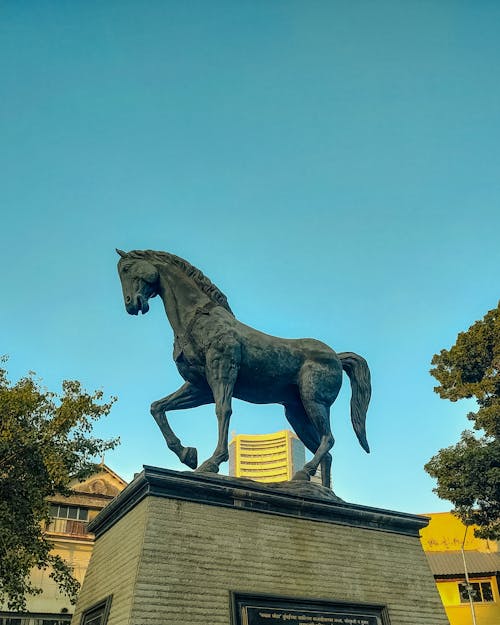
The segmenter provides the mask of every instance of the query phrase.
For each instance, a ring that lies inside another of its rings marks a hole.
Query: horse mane
[[[226,297],[218,287],[212,283],[210,279],[204,275],[202,271],[195,267],[187,261],[171,253],[151,250],[133,250],[127,253],[127,257],[152,261],[173,263],[177,267],[188,277],[192,279],[197,286],[215,303],[226,309],[230,314],[234,316]]]

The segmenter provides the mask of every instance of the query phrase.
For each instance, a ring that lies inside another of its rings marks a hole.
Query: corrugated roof
[[[464,565],[461,551],[451,551],[447,552],[425,552],[432,572],[434,576],[439,576],[464,575]],[[468,574],[493,573],[500,572],[500,553],[487,553],[475,551],[465,551],[465,556]]]

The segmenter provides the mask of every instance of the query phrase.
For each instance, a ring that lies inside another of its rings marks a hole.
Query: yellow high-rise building
[[[229,446],[229,474],[234,477],[246,477],[263,483],[286,481],[290,480],[295,472],[303,468],[305,461],[305,450],[304,446],[294,433],[288,430],[284,430],[273,433],[259,435],[245,434],[234,435]]]
[[[451,625],[470,625],[474,622],[478,625],[500,625],[500,597],[499,593],[500,555],[497,542],[479,539],[474,536],[475,526],[466,527],[457,517],[450,513],[433,513],[428,515],[431,519],[429,525],[421,531],[421,542],[436,582],[437,587]],[[472,606],[466,584],[466,569],[470,585],[469,591],[472,597]]]

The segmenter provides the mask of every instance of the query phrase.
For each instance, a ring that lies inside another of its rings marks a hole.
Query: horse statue
[[[169,447],[184,464],[200,472],[218,472],[220,464],[228,460],[228,433],[232,407],[232,397],[256,404],[278,403],[284,406],[286,418],[299,438],[314,456],[293,476],[294,480],[309,481],[321,464],[322,486],[330,487],[332,458],[330,453],[334,440],[330,426],[329,411],[341,388],[343,370],[347,373],[352,387],[351,420],[360,445],[369,453],[365,429],[365,420],[371,393],[370,373],[366,361],[359,355],[348,352],[338,354],[325,344],[315,339],[284,339],[268,335],[238,321],[231,310],[226,297],[201,271],[174,254],[150,250],[125,252],[117,249],[119,256],[118,271],[122,286],[126,311],[132,315],[149,311],[149,300],[157,295],[162,299],[167,317],[175,335],[173,357],[179,372],[185,382],[177,391],[152,403],[151,411]],[[211,457],[198,466],[196,448],[183,446],[169,425],[166,415],[168,411],[191,408],[215,402],[215,410],[218,421],[218,443]]]

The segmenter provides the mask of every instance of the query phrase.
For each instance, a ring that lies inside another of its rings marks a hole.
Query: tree
[[[434,389],[440,397],[454,402],[464,398],[475,398],[479,410],[470,413],[466,416],[473,422],[473,430],[466,430],[457,444],[441,450],[425,466],[426,471],[437,480],[436,492],[439,497],[451,501],[455,507],[454,511],[465,524],[478,524],[476,535],[481,538],[500,539],[500,301],[498,306],[486,314],[483,319],[476,322],[465,332],[460,333],[454,346],[449,350],[444,349],[432,359],[433,368],[430,372],[440,384]]]
[[[61,557],[51,553],[52,546],[44,531],[49,519],[47,497],[56,494],[70,495],[68,485],[71,479],[84,479],[96,469],[93,459],[118,443],[118,439],[104,440],[91,436],[93,422],[108,414],[115,398],[106,403],[102,402],[102,390],[88,395],[77,381],[64,381],[61,395],[43,389],[32,372],[13,384],[8,380],[4,357],[0,362],[0,605],[6,603],[10,610],[26,610],[26,596],[40,594],[41,590],[30,583],[30,571],[35,568],[48,569],[61,590],[74,602],[79,586],[78,581],[73,578],[71,568]]]

